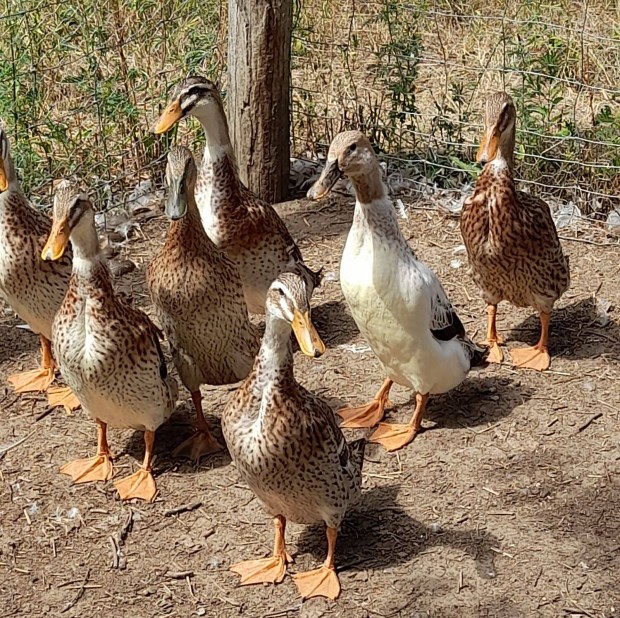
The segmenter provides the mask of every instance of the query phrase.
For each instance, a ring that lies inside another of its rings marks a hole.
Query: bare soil
[[[620,613],[620,495],[619,490],[620,336],[618,316],[611,311],[608,325],[601,326],[598,306],[620,306],[618,243],[600,230],[565,231],[572,269],[572,285],[552,318],[552,370],[544,374],[514,370],[507,364],[476,371],[459,388],[431,400],[424,430],[408,448],[390,455],[374,444],[367,448],[361,503],[347,516],[337,549],[343,595],[335,602],[316,598],[302,603],[290,577],[278,586],[241,587],[227,566],[239,560],[268,555],[272,542],[272,524],[250,491],[242,485],[226,453],[196,465],[170,457],[171,449],[192,431],[190,395],[183,390],[177,412],[157,435],[155,473],[160,492],[155,504],[122,504],[111,484],[74,485],[57,470],[64,462],[94,453],[96,428],[79,410],[71,416],[58,409],[38,420],[47,407],[43,395],[14,395],[5,378],[12,372],[38,364],[38,339],[9,314],[0,323],[0,616],[115,616],[142,618],[163,616],[262,617],[486,617],[561,616],[609,618]],[[296,356],[297,375],[304,385],[328,398],[335,406],[363,403],[374,395],[385,376],[352,322],[337,281],[339,260],[352,215],[352,199],[338,198],[315,206],[302,201],[282,205],[283,216],[312,266],[324,265],[328,277],[315,296],[314,320],[329,349],[320,361]],[[453,250],[461,243],[457,220],[412,200],[402,225],[414,249],[440,276],[470,333],[482,340],[486,322],[485,307],[466,272],[465,256]],[[149,308],[142,275],[152,249],[161,243],[166,224],[161,217],[144,225],[124,251],[140,267],[116,283],[137,305]],[[323,560],[326,544],[322,527],[289,526],[289,550],[296,559],[291,571],[313,569]],[[538,318],[531,311],[500,306],[499,325],[510,346],[534,343],[538,336]],[[117,476],[137,467],[144,453],[141,433],[111,430]],[[204,388],[205,406],[218,432],[220,413],[233,388]],[[395,387],[390,418],[406,420],[412,412],[411,392]],[[172,515],[166,511],[194,503],[195,508]],[[24,438],[24,442],[8,450],[3,447]],[[365,432],[347,431],[351,440]]]

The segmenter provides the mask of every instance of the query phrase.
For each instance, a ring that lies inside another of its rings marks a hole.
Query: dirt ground
[[[362,500],[344,522],[337,553],[343,595],[335,602],[315,598],[302,603],[290,577],[278,586],[241,587],[227,566],[239,560],[268,555],[272,544],[272,524],[223,453],[196,465],[170,457],[171,449],[192,431],[189,396],[182,388],[177,412],[157,434],[155,472],[160,495],[154,504],[121,504],[111,484],[74,485],[57,470],[66,461],[95,453],[95,427],[79,411],[70,416],[58,409],[38,420],[47,407],[43,396],[14,396],[5,379],[9,373],[38,364],[38,340],[8,313],[0,324],[0,409],[0,557],[0,616],[94,617],[107,614],[135,618],[167,616],[258,617],[488,617],[561,616],[609,618],[620,614],[620,497],[619,488],[620,338],[617,308],[620,304],[618,242],[599,229],[566,230],[565,249],[571,259],[572,285],[552,319],[552,370],[543,374],[497,366],[476,371],[454,392],[431,399],[424,432],[403,451],[389,455],[376,445],[367,446]],[[352,215],[352,198],[338,198],[315,206],[302,200],[282,206],[284,217],[311,266],[325,265],[326,280],[315,296],[314,320],[329,349],[318,361],[296,355],[296,373],[305,386],[325,396],[335,406],[362,403],[372,397],[385,377],[352,322],[337,281],[339,260]],[[437,271],[471,335],[482,340],[486,321],[484,306],[467,274],[457,221],[413,200],[401,222],[415,251]],[[146,224],[123,251],[140,266],[116,285],[132,296],[135,304],[149,308],[142,277],[152,247],[161,244],[165,223],[161,217]],[[326,544],[322,527],[289,526],[289,550],[296,559],[291,571],[312,569],[323,560]],[[499,326],[512,346],[536,341],[539,323],[533,312],[500,305]],[[144,451],[140,432],[112,430],[109,439],[117,455],[116,476],[138,467]],[[204,388],[205,406],[215,427],[232,388]],[[394,388],[392,419],[407,420],[414,409],[408,391]],[[169,511],[187,504],[196,508],[175,514]],[[600,311],[612,305],[608,323]],[[365,432],[346,430],[351,440]],[[8,450],[3,447],[22,439],[22,443]]]

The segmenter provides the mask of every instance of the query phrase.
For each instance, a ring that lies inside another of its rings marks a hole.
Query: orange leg
[[[385,412],[385,408],[390,406],[388,398],[391,387],[393,382],[390,378],[386,378],[374,399],[367,404],[359,407],[341,409],[337,413],[343,420],[340,427],[347,428],[364,428],[373,427],[382,420]]]
[[[60,468],[60,472],[71,476],[75,483],[81,483],[93,481],[107,481],[112,477],[113,473],[111,460],[112,456],[107,441],[107,427],[104,422],[97,420],[98,436],[98,446],[97,455],[91,458],[76,460],[65,465]]]
[[[49,340],[40,334],[41,350],[41,368],[12,375],[8,379],[15,389],[16,392],[39,392],[46,391],[54,380],[54,375],[55,365],[51,351],[51,344]]]
[[[518,368],[529,368],[541,371],[548,369],[550,365],[550,356],[548,352],[548,338],[550,315],[544,312],[540,312],[541,330],[541,335],[539,341],[535,346],[511,350],[510,353],[514,366]]]
[[[335,563],[334,559],[337,537],[337,529],[327,527],[326,534],[328,542],[328,553],[325,561],[322,567],[311,571],[297,574],[293,576],[294,581],[303,599],[318,596],[323,596],[335,600],[339,595],[341,590],[339,580],[335,568]]]
[[[144,460],[140,469],[135,473],[125,478],[120,480],[114,484],[122,500],[127,500],[135,498],[144,500],[150,502],[154,500],[157,492],[156,485],[151,470],[155,432],[149,431],[144,431],[145,453]]]
[[[498,363],[503,363],[503,354],[499,344],[503,344],[503,339],[497,335],[496,322],[497,305],[488,305],[487,308],[488,317],[487,338],[485,344],[489,346],[489,354],[487,358],[487,362]]]
[[[193,435],[178,446],[173,452],[173,456],[186,456],[198,463],[202,457],[222,450],[224,448],[211,433],[203,413],[202,406],[202,396],[199,390],[191,392],[192,399],[196,414],[196,421],[197,429]]]
[[[241,576],[241,585],[246,585],[262,583],[280,583],[284,578],[286,571],[286,564],[293,561],[286,551],[285,540],[285,531],[286,521],[283,516],[279,515],[274,518],[275,537],[273,553],[271,557],[263,559],[245,561],[232,565],[229,569]]]
[[[407,424],[394,424],[380,423],[377,429],[369,438],[371,442],[375,442],[381,444],[389,451],[397,450],[405,446],[414,439],[420,429],[426,405],[429,398],[428,394],[423,395],[418,393],[416,396],[416,406],[411,421]]]

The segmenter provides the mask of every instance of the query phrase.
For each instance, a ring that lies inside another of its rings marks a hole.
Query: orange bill
[[[45,261],[54,261],[59,260],[63,256],[69,241],[70,234],[67,220],[58,221],[54,218],[50,235],[40,257]]]
[[[5,191],[8,187],[8,181],[4,164],[4,162],[1,157],[0,160],[0,191]]]
[[[495,125],[483,138],[476,155],[476,161],[484,163],[492,161],[496,156],[499,145],[499,132]]]
[[[176,100],[169,104],[159,119],[154,131],[157,134],[165,133],[167,131],[182,117],[182,111],[180,101]]]
[[[309,312],[303,313],[295,310],[292,327],[300,347],[303,353],[311,357],[317,358],[325,352],[325,346],[311,321]]]

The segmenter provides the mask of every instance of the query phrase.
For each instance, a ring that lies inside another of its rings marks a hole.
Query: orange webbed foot
[[[75,394],[73,392],[69,387],[51,387],[48,391],[48,405],[53,407],[60,406],[64,407],[65,411],[70,414],[81,405]]]
[[[66,464],[60,468],[60,472],[68,475],[72,477],[74,483],[80,483],[102,481],[106,481],[113,477],[113,469],[110,454],[99,454],[91,458],[79,459]]]
[[[218,452],[224,449],[223,445],[208,431],[197,430],[193,435],[173,450],[173,457],[187,457],[198,463],[202,457]]]
[[[372,442],[381,444],[387,451],[394,451],[404,447],[414,439],[419,430],[412,423],[404,424],[396,424],[380,423],[378,427],[369,439]]]
[[[154,500],[157,492],[155,481],[150,470],[140,468],[137,472],[127,477],[120,480],[114,484],[122,500],[139,499],[151,502]]]
[[[341,417],[342,421],[340,426],[344,428],[369,428],[374,426],[382,420],[384,416],[386,407],[390,409],[391,405],[389,401],[384,404],[380,400],[374,399],[366,405],[352,408],[344,408],[336,412]]]
[[[262,559],[244,561],[231,566],[230,570],[241,576],[240,585],[247,585],[263,583],[271,583],[276,584],[282,582],[286,573],[286,564],[292,562],[291,557],[287,554],[284,554]]]
[[[504,361],[504,356],[499,344],[504,342],[499,338],[493,341],[487,341],[483,344],[489,347],[489,352],[486,358],[487,362],[500,364]]]
[[[50,386],[54,379],[54,372],[51,368],[28,371],[12,375],[8,377],[8,381],[12,384],[16,392],[22,393],[25,392],[45,392]]]
[[[536,346],[525,348],[518,348],[510,351],[510,354],[514,367],[519,368],[528,368],[540,371],[546,371],[550,366],[550,356],[546,348],[540,348]]]
[[[334,600],[339,596],[341,588],[339,580],[335,569],[325,566],[314,570],[293,575],[293,579],[303,599],[319,596],[327,597]]]

